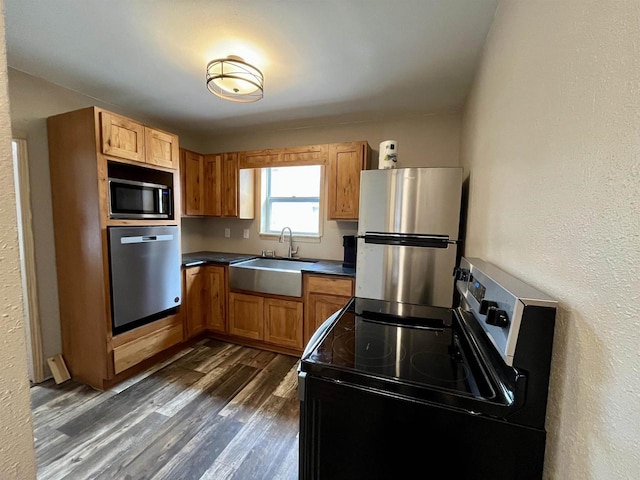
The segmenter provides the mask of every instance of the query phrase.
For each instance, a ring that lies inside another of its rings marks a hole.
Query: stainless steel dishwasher
[[[181,288],[180,265],[181,261],[179,227],[175,226],[146,226],[142,227],[108,227],[112,317],[114,334],[116,334],[154,320],[161,313],[181,305]]]

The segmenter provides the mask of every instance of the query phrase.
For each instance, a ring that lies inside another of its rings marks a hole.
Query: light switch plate
[[[249,237],[249,229],[244,229],[243,232],[243,237],[246,239],[250,238]]]
[[[230,228],[225,228],[224,235],[225,233],[225,238],[230,238]]]

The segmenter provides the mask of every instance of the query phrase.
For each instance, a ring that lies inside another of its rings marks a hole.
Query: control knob
[[[453,276],[455,276],[456,280],[461,281],[469,281],[470,279],[470,271],[459,267],[455,267],[453,271]]]
[[[486,316],[486,324],[497,326],[503,328],[509,326],[509,320],[507,312],[492,306],[488,308]]]
[[[498,304],[494,301],[486,300],[482,300],[480,304],[479,313],[485,315],[486,315],[489,308],[497,308]]]

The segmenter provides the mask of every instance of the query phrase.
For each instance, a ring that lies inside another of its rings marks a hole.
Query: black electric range
[[[552,340],[555,317],[555,301],[482,260],[462,258],[456,283],[462,299],[461,306],[451,309],[354,297],[345,308],[337,312],[316,331],[305,350],[299,366],[300,424],[300,479],[428,478],[428,472],[447,471],[446,478],[541,478],[546,434],[544,427]]]

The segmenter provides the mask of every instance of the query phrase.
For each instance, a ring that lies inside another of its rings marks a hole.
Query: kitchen
[[[634,303],[634,268],[638,263],[637,238],[637,123],[631,105],[636,105],[638,68],[632,59],[637,56],[637,13],[634,2],[566,3],[558,6],[548,3],[500,2],[468,98],[460,109],[426,114],[406,115],[395,120],[343,125],[327,122],[304,129],[305,121],[274,131],[257,129],[253,132],[202,138],[178,131],[181,143],[201,152],[270,148],[367,139],[372,147],[389,138],[397,138],[403,157],[417,158],[412,153],[427,152],[436,165],[463,166],[469,173],[465,252],[485,258],[524,278],[561,301],[555,342],[548,415],[547,478],[636,478],[638,471],[638,453],[628,447],[638,441],[637,427],[628,419],[637,418],[637,404],[629,387],[638,378],[634,336],[609,326],[612,318],[620,319],[619,325],[637,326],[637,308]],[[45,117],[95,104],[93,100],[10,68],[8,82],[13,128],[29,140],[33,206],[49,205],[49,178],[37,173],[47,169]],[[214,223],[199,219],[184,219],[183,251],[233,251],[236,244],[253,253],[285,247],[275,239],[259,242],[256,228],[245,241],[242,230],[253,227],[249,221],[228,219]],[[52,219],[34,206],[34,231],[49,247],[49,255],[36,248],[40,301],[42,318],[55,318],[56,286],[45,282],[55,272]],[[340,259],[342,252],[342,236],[355,233],[354,225],[326,222],[324,230],[328,251],[313,243],[298,243],[301,256]],[[27,434],[17,428],[24,450],[25,468],[33,468]],[[43,321],[44,339],[59,339],[59,332]],[[224,238],[225,228],[230,228],[233,238]],[[25,401],[24,394],[14,400],[18,406]]]

